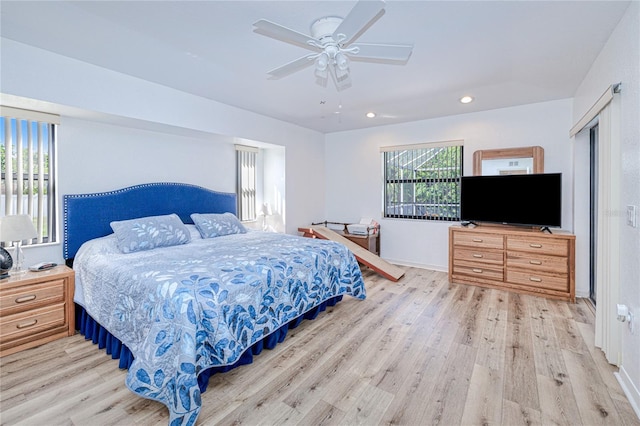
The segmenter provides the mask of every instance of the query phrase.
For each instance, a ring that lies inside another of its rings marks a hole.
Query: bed
[[[168,407],[171,425],[194,424],[201,409],[201,394],[206,388],[210,375],[248,363],[265,347],[271,349],[284,339],[288,330],[340,301],[345,294],[363,300],[366,296],[363,279],[355,256],[342,244],[296,236],[248,230],[236,219],[236,194],[215,192],[198,186],[178,183],[150,183],[102,193],[64,195],[64,258],[76,273],[76,323],[81,333],[120,360],[120,368],[128,368],[126,386],[140,396],[162,402]]]

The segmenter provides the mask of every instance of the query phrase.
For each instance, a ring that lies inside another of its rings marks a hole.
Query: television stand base
[[[478,225],[474,222],[472,221],[462,221],[460,226],[467,227],[471,225],[476,226]]]
[[[549,234],[553,234],[549,227],[548,226],[544,226],[540,228],[540,232],[545,232],[546,230]]]

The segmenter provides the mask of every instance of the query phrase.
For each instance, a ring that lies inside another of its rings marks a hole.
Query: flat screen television
[[[561,227],[562,186],[562,173],[541,174],[504,175],[490,176],[465,176],[461,178],[461,220],[475,223],[480,222],[546,227]]]

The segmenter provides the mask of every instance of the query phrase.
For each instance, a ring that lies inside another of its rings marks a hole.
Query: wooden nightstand
[[[20,275],[16,274],[0,281],[0,356],[6,355],[43,344],[75,333],[74,292],[74,270],[62,265],[46,271],[38,272],[28,271]]]

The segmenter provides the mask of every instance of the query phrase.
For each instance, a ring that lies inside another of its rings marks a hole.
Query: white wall
[[[625,210],[627,205],[635,205],[640,210],[640,2],[634,1],[630,5],[625,14],[579,87],[574,99],[573,108],[574,121],[579,119],[610,84],[622,82],[622,92],[615,97],[616,108],[620,112],[619,129],[621,148],[622,182],[620,189],[621,195],[621,205],[612,214],[619,219],[621,240],[620,249],[620,303],[626,303],[635,314],[635,331],[632,335],[626,324],[620,324],[622,331],[622,363],[620,375],[627,389],[627,394],[640,418],[640,227],[632,228],[626,224]],[[575,138],[576,162],[576,176],[581,178],[580,183],[588,174],[588,153],[584,153],[588,140],[587,132],[583,132]],[[576,210],[576,223],[584,224],[584,217],[587,213],[584,209]],[[588,192],[576,189],[576,205],[585,203],[581,200]],[[582,268],[589,268],[587,263],[578,266]]]
[[[285,150],[285,184],[282,204],[286,206],[286,232],[297,234],[297,228],[308,224],[324,212],[324,135],[320,133],[122,74],[2,38],[2,70],[0,80],[3,102],[19,100],[48,111],[61,113],[59,165],[60,194],[111,189],[134,183],[140,178],[146,182],[154,179],[189,180],[212,189],[234,191],[235,165],[232,155],[231,138],[243,138],[280,146]],[[25,254],[29,263],[45,259],[62,261],[61,245],[51,247],[27,248]],[[127,153],[118,153],[123,147]]]
[[[381,255],[386,259],[400,264],[421,266],[446,272],[448,265],[448,229],[450,222],[419,221],[381,218],[383,181],[380,147],[387,146],[463,139],[464,143],[464,175],[472,175],[472,155],[475,150],[511,147],[542,146],[545,152],[545,172],[563,172],[563,200],[562,229],[572,230],[572,153],[568,132],[571,121],[571,99],[555,101],[460,115],[388,126],[330,134],[326,136],[326,157],[332,160],[327,166],[326,214],[323,220],[352,222],[363,216],[373,217],[381,223]]]

